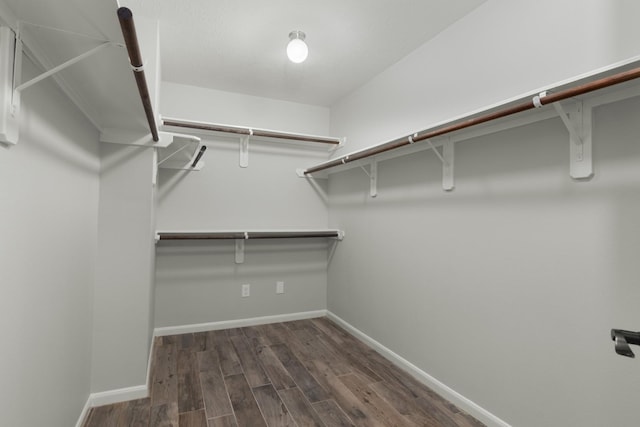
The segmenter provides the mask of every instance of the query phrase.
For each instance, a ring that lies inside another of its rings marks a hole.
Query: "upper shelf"
[[[12,61],[8,84],[10,88],[8,96],[0,94],[0,113],[14,123],[20,121],[20,94],[45,79],[52,78],[99,132],[101,141],[131,145],[162,147],[171,144],[173,136],[167,133],[160,135],[155,124],[158,107],[159,67],[157,20],[141,17],[134,26],[131,10],[124,8],[117,9],[114,2],[68,4],[43,4],[35,8],[27,2],[9,0],[11,8],[0,5],[0,23],[10,28],[11,42],[11,58],[3,58],[3,62]],[[23,57],[29,59],[40,72],[25,64],[26,72],[22,72]],[[5,140],[9,144],[16,144],[19,138],[17,132]],[[0,78],[8,74],[0,71]],[[11,82],[12,74],[16,79]],[[10,116],[3,113],[10,111]]]
[[[11,1],[12,9],[0,7],[0,17],[22,41],[25,55],[42,70],[50,70],[67,61],[81,56],[101,45],[108,43],[108,47],[95,54],[85,58],[52,76],[63,91],[100,132],[110,128],[117,128],[139,133],[148,133],[149,129],[132,74],[126,49],[113,2],[71,3],[67,2],[43,3],[36,8],[28,2]],[[153,47],[154,42],[146,36],[154,31],[146,31],[154,24],[139,18],[136,22],[142,45],[150,88],[156,86],[157,56]],[[155,103],[155,94],[151,94],[151,98]]]
[[[163,117],[162,122],[165,127],[174,127],[182,129],[187,129],[198,132],[236,135],[242,137],[252,137],[281,140],[304,142],[319,144],[324,144],[330,147],[335,148],[343,144],[343,139],[335,137],[313,135],[272,130],[239,126],[203,122],[199,122],[175,118]]]
[[[591,162],[591,109],[597,106],[640,95],[640,56],[605,67],[505,101],[435,125],[423,130],[377,145],[341,156],[329,161],[297,171],[299,176],[306,177],[310,176],[323,178],[329,174],[356,167],[362,167],[362,161],[374,162],[432,148],[442,162],[447,174],[453,174],[453,143],[459,141],[550,118],[559,115],[570,132],[572,159],[572,178],[586,178],[592,175],[592,168],[586,164]],[[372,196],[375,177],[375,170],[373,162],[370,174],[372,182]],[[444,179],[451,181],[445,188],[449,190],[453,188],[451,175]],[[443,146],[442,155],[435,147]],[[548,105],[553,105],[553,109],[543,108]]]

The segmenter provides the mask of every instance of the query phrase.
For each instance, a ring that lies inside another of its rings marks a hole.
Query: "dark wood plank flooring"
[[[326,318],[315,319],[155,338],[153,353],[150,398],[93,408],[90,412],[84,427],[274,427],[287,426],[308,427],[363,426],[481,427],[481,423],[443,399],[360,341]]]

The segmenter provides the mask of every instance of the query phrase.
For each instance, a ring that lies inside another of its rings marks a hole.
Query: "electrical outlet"
[[[243,284],[242,287],[242,297],[249,297],[250,295],[250,284]]]
[[[276,293],[279,294],[283,294],[284,292],[284,281],[278,281],[276,284]]]

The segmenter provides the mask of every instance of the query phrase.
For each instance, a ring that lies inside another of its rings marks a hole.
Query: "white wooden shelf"
[[[336,247],[337,242],[343,240],[345,235],[344,231],[335,229],[323,230],[265,230],[241,231],[237,230],[219,231],[158,231],[156,234],[156,242],[168,241],[221,240],[231,240],[235,241],[235,263],[240,264],[244,262],[245,256],[245,241],[259,239],[304,239],[319,238],[330,239],[334,241],[330,252],[329,259],[331,259]]]
[[[362,168],[370,179],[370,197],[377,197],[377,162],[426,150],[433,150],[443,164],[443,189],[448,191],[454,189],[454,143],[557,117],[567,126],[569,147],[569,175],[575,179],[587,179],[593,175],[592,151],[592,110],[596,107],[634,97],[640,96],[640,56],[624,61],[539,89],[437,124],[418,132],[347,154],[317,165],[297,170],[298,176],[305,178],[327,178],[331,174],[354,168]]]

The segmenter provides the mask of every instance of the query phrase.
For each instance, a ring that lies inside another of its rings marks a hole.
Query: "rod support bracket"
[[[131,68],[133,72],[143,72],[145,69],[145,61],[143,61],[143,62],[141,65],[137,66],[130,63]]]
[[[448,139],[442,146],[442,157],[443,167],[442,171],[443,175],[443,190],[447,191],[451,191],[455,189],[454,170],[454,149],[455,145],[454,141]]]
[[[553,105],[558,115],[569,132],[570,144],[570,176],[575,179],[583,179],[590,178],[593,174],[592,143],[592,106],[586,105],[580,100],[568,106],[564,106],[559,102],[554,103]]]
[[[236,239],[235,242],[235,262],[236,264],[240,264],[244,263],[245,255],[245,241],[244,239]],[[246,232],[245,234],[245,238],[246,240]]]
[[[547,95],[547,91],[543,91],[533,97],[532,102],[534,106],[534,107],[539,108],[543,107],[542,98],[546,97]]]
[[[247,168],[249,161],[249,140],[253,134],[253,130],[249,128],[249,134],[241,137],[240,140],[239,164],[241,168]]]
[[[334,144],[329,147],[329,152],[334,152],[338,150],[339,149],[343,148],[346,144],[347,137],[345,136],[346,137],[339,138],[339,142],[338,144]]]
[[[370,190],[369,194],[371,198],[375,198],[378,194],[377,190],[378,174],[378,164],[377,160],[372,160],[370,167],[369,180],[370,178]]]

